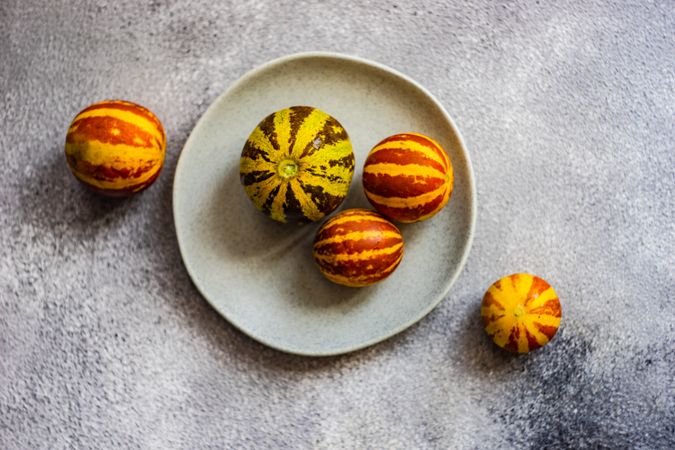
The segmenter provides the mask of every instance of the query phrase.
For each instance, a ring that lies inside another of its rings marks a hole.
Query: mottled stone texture
[[[675,76],[675,14],[672,1],[601,2],[383,1],[354,2],[288,1],[54,1],[1,0],[0,15],[0,448],[585,448],[675,448]],[[326,359],[300,358],[272,351],[243,336],[212,310],[193,287],[181,263],[172,223],[171,188],[177,157],[191,129],[210,102],[244,72],[272,58],[304,50],[336,50],[386,63],[418,80],[441,100],[462,130],[476,170],[479,210],[475,243],[465,271],[442,304],[423,321],[398,337],[356,354]],[[62,150],[68,122],[87,103],[110,97],[126,98],[148,106],[164,121],[169,141],[167,164],[158,182],[139,197],[121,201],[104,200],[83,190],[67,171]],[[563,327],[551,345],[528,356],[513,356],[496,349],[482,331],[478,308],[484,289],[501,275],[529,270],[551,281],[563,301]]]

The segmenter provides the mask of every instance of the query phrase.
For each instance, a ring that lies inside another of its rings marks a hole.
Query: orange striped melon
[[[363,209],[350,209],[340,213],[325,222],[318,230],[313,246],[313,256],[323,275],[333,282],[347,286],[358,287],[370,285],[382,280],[390,275],[399,265],[403,256],[403,238],[397,227],[376,212]]]
[[[106,100],[91,105],[80,112],[71,123],[66,136],[65,151],[68,166],[77,179],[92,190],[108,196],[127,196],[140,191],[152,184],[159,175],[165,158],[166,138],[163,126],[155,114],[143,106],[123,100]]]
[[[524,353],[541,347],[549,342],[557,332],[561,321],[561,306],[557,295],[553,288],[542,278],[530,274],[518,273],[501,278],[489,287],[483,299],[481,313],[487,333],[498,346],[510,351]]]
[[[377,211],[389,218],[404,223],[426,220],[436,214],[447,204],[453,189],[453,167],[448,156],[440,144],[428,137],[417,133],[402,133],[385,138],[371,150],[365,163],[362,181],[366,197]]]

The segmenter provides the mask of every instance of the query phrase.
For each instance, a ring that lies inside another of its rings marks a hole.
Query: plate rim
[[[241,76],[212,101],[196,122],[179,153],[172,182],[172,209],[175,233],[182,262],[192,283],[200,294],[218,314],[236,329],[257,342],[276,350],[291,354],[312,357],[324,357],[340,355],[358,351],[384,341],[404,331],[423,319],[442,302],[465,268],[473,244],[477,215],[477,200],[475,178],[472,162],[464,140],[454,121],[445,108],[433,94],[418,82],[397,70],[378,62],[354,55],[327,51],[310,51],[290,54],[270,60],[254,67]],[[296,60],[322,58],[361,64],[380,70],[401,79],[424,94],[437,106],[455,134],[468,169],[468,177],[467,181],[470,216],[468,234],[461,258],[455,272],[444,284],[440,294],[419,313],[401,325],[382,335],[355,345],[324,351],[309,350],[305,351],[287,347],[253,334],[242,327],[217,307],[196,282],[191,268],[184,256],[184,245],[181,240],[176,210],[177,182],[181,174],[181,162],[186,150],[191,146],[196,134],[201,129],[206,118],[212,110],[233,92],[260,73],[277,66]]]

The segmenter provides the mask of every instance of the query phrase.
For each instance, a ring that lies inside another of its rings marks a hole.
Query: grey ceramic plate
[[[354,57],[327,53],[304,53],[277,59],[246,74],[212,104],[194,128],[180,156],[174,181],[173,204],[176,232],[184,263],[195,285],[215,309],[240,330],[260,342],[283,351],[306,355],[333,355],[360,349],[388,338],[420,320],[442,300],[463,268],[471,245],[476,214],[475,189],[470,161],[460,136],[449,115],[428,91],[407,77],[382,65]],[[373,286],[361,289],[338,286],[322,278],[311,257],[311,245],[318,223],[302,226],[277,224],[260,213],[251,204],[240,185],[238,171],[240,152],[249,134],[261,119],[275,110],[295,105],[310,105],[328,112],[340,121],[351,137],[356,159],[356,170],[349,197],[340,208],[369,207],[361,188],[361,168],[370,149],[385,136],[413,130],[433,137],[447,150],[455,169],[454,193],[447,207],[429,221],[401,227],[406,243],[404,261],[389,278]]]

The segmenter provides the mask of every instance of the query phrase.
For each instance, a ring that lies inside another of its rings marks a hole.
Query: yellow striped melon
[[[305,106],[297,106],[277,111],[263,119],[253,131],[246,142],[240,158],[240,178],[245,191],[255,206],[273,219],[280,222],[307,222],[319,220],[337,208],[347,195],[354,171],[354,156],[347,132],[335,118],[316,108]]]
[[[541,347],[549,342],[557,332],[561,321],[561,305],[555,290],[542,278],[527,273],[518,273],[501,278],[489,287],[483,299],[481,313],[487,333],[498,346],[510,351],[524,353]]]

